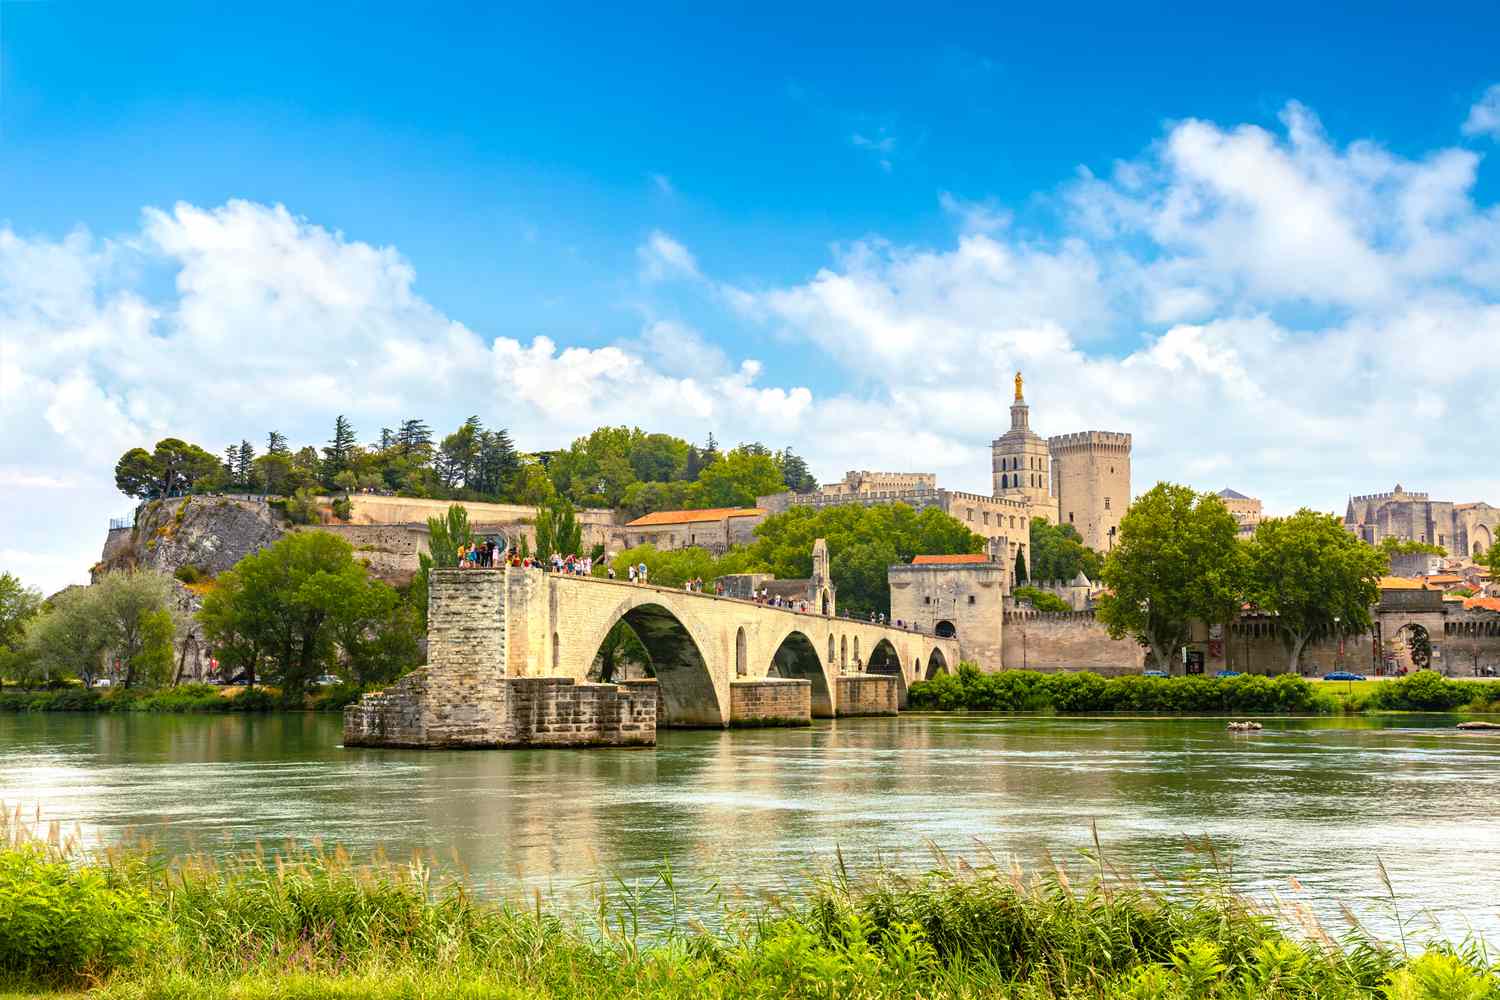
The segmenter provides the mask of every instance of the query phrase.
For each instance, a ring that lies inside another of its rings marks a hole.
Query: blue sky
[[[1428,449],[1414,462],[1420,433],[1371,455],[1330,459],[1339,441],[1356,442],[1371,417],[1357,408],[1279,401],[1264,362],[1236,353],[1257,340],[1373,350],[1336,374],[1331,395],[1364,400],[1388,375],[1379,357],[1407,344],[1434,343],[1422,323],[1483,334],[1500,286],[1494,261],[1500,7],[1257,5],[1254,15],[1094,4],[1010,13],[924,5],[759,8],[739,15],[705,14],[700,6],[516,11],[290,4],[212,10],[203,5],[0,2],[0,230],[11,238],[11,264],[0,266],[7,347],[21,359],[6,403],[38,418],[36,433],[0,430],[0,473],[17,483],[63,482],[25,444],[48,433],[73,442],[90,419],[123,428],[105,442],[152,436],[176,420],[213,447],[279,418],[294,436],[320,434],[324,410],[363,402],[370,434],[404,407],[440,423],[475,409],[536,448],[562,445],[581,425],[635,415],[696,438],[761,436],[795,445],[826,479],[848,468],[900,463],[938,470],[945,482],[978,489],[986,480],[984,444],[1003,428],[1003,374],[1026,365],[1043,432],[1132,429],[1138,435],[1137,486],[1163,476],[1331,508],[1393,476],[1500,503],[1495,472]],[[299,370],[327,374],[323,385],[239,382],[249,403],[207,418],[140,373],[145,353],[188,359],[253,308],[224,290],[255,283],[254,306],[288,324],[288,344],[317,340],[324,323],[340,327],[337,351],[298,357]],[[547,338],[578,380],[571,406],[505,387],[515,356],[493,348],[447,386],[381,381],[381,392],[339,377],[351,353],[408,338],[431,348],[444,323],[461,324],[482,348]],[[1459,376],[1420,373],[1389,404],[1424,420],[1472,419],[1493,439],[1492,409],[1454,406],[1471,389]],[[317,308],[293,309],[321,264],[286,284],[291,248],[321,247],[348,265],[342,291],[311,295]],[[43,561],[26,513],[56,502],[32,485],[0,524],[0,555]],[[1255,439],[1257,413],[1307,405],[1285,429],[1312,448],[1297,459]],[[738,379],[754,399],[673,409],[638,395],[727,398],[718,379]],[[89,316],[41,306],[78,271]],[[154,309],[153,340],[129,341],[129,301]],[[360,273],[358,250],[385,248],[398,268]],[[1395,301],[1431,306],[1401,327],[1383,327]],[[73,333],[95,331],[46,364],[27,364]],[[629,407],[592,406],[602,391],[636,395]],[[1184,410],[1207,428],[1176,441]],[[327,295],[359,315],[329,320]],[[281,205],[294,230],[271,238]],[[237,239],[265,252],[229,256]]]

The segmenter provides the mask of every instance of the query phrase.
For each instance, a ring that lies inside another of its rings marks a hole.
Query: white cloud
[[[850,137],[850,143],[856,148],[867,151],[873,155],[880,166],[887,174],[893,170],[892,159],[898,141],[882,126],[874,134],[868,135],[861,132],[853,132]]]
[[[1083,172],[1061,190],[1062,227],[1044,237],[1004,223],[1005,205],[939,199],[960,230],[951,246],[898,246],[874,236],[837,248],[828,264],[800,282],[746,289],[713,281],[679,240],[654,230],[638,251],[646,318],[637,340],[594,349],[543,338],[482,337],[416,295],[413,268],[395,249],[350,240],[279,208],[241,202],[146,211],[140,231],[105,240],[81,231],[51,242],[0,229],[0,542],[4,563],[49,588],[81,578],[97,554],[107,519],[130,505],[112,489],[112,463],[123,449],[173,433],[215,449],[276,427],[297,442],[322,443],[336,413],[347,413],[365,438],[409,415],[447,429],[476,411],[530,448],[555,447],[601,423],[627,423],[693,437],[794,446],[825,479],[852,468],[924,469],[952,488],[988,489],[988,441],[1007,426],[1011,372],[1025,370],[1033,424],[1043,434],[1095,428],[1133,432],[1137,490],[1162,477],[1261,495],[1273,511],[1341,507],[1344,495],[1407,483],[1448,499],[1500,501],[1500,472],[1489,458],[1500,424],[1492,399],[1500,364],[1500,210],[1472,201],[1477,158],[1458,148],[1407,158],[1368,143],[1334,144],[1306,109],[1290,105],[1278,130],[1180,121],[1138,158],[1117,164],[1106,178]],[[766,385],[759,364],[712,338],[712,316],[690,327],[651,297],[667,279],[707,280],[718,293],[705,301],[818,351],[850,391],[816,398],[806,387]],[[175,288],[152,295],[139,275],[175,267]]]
[[[649,282],[659,282],[674,279],[687,278],[694,279],[700,276],[696,259],[688,249],[669,235],[659,230],[655,230],[650,233],[646,242],[637,249],[642,278]]]
[[[1462,127],[1463,135],[1486,135],[1500,139],[1500,82],[1490,86],[1476,103],[1472,106]]]

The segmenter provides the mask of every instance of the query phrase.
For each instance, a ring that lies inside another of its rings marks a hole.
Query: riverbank
[[[1143,713],[1148,714],[1350,714],[1393,711],[1500,712],[1500,681],[1454,681],[1427,670],[1402,678],[1360,682],[1328,682],[1289,675],[1217,677],[1147,677],[1138,675],[1106,678],[1092,673],[1045,673],[1018,670],[986,675],[970,664],[961,664],[957,672],[911,685],[907,708],[919,711],[968,711],[1071,714]]]
[[[143,997],[634,997],[641,998],[900,997],[1127,998],[1296,997],[1432,1000],[1496,996],[1500,981],[1477,947],[1464,944],[1428,951],[1377,941],[1361,932],[1329,934],[1301,910],[1273,913],[1227,891],[1217,878],[1167,885],[1134,881],[1100,863],[1090,879],[1056,869],[1029,876],[1008,867],[954,864],[911,879],[888,874],[857,881],[836,873],[798,895],[724,905],[734,894],[683,900],[666,870],[649,883],[611,886],[590,915],[554,911],[537,898],[506,904],[483,904],[464,881],[444,881],[426,863],[354,862],[343,851],[163,860],[133,850],[86,856],[69,846],[44,843],[12,826],[0,865],[0,987],[42,996]]]
[[[308,710],[338,712],[361,696],[363,689],[350,685],[337,685],[315,690],[296,703],[289,703],[275,687],[224,687],[206,684],[187,684],[175,687],[156,689],[92,689],[71,685],[39,690],[11,689],[0,690],[0,712],[71,712],[235,713]]]

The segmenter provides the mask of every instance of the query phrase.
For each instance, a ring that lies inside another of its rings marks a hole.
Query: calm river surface
[[[851,870],[884,863],[914,870],[931,864],[930,846],[972,859],[981,845],[1001,859],[1035,865],[1050,855],[1081,870],[1093,820],[1111,860],[1123,868],[1177,871],[1201,862],[1184,847],[1186,837],[1210,836],[1233,860],[1235,886],[1263,898],[1274,892],[1305,901],[1327,918],[1344,902],[1382,928],[1388,925],[1375,859],[1384,859],[1406,915],[1426,909],[1454,936],[1473,929],[1500,941],[1500,734],[1459,734],[1445,717],[1266,721],[1266,732],[1246,738],[1225,733],[1223,720],[1107,720],[923,715],[825,722],[804,730],[665,732],[655,750],[510,751],[435,753],[341,749],[336,715],[227,716],[0,714],[0,802],[82,830],[88,842],[114,842],[134,830],[170,850],[227,850],[316,839],[360,852],[381,846],[398,857],[417,848],[460,863],[495,896],[541,891],[569,903],[584,900],[598,876],[647,877],[669,861],[685,902],[708,898],[689,890],[716,882],[751,890],[782,889],[826,868],[839,848]]]

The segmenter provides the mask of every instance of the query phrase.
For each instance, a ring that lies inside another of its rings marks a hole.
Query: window
[[[1104,510],[1111,510],[1111,499],[1108,497],[1104,497]]]
[[[968,604],[972,605],[976,603],[975,595],[971,594],[968,597]]]
[[[983,515],[983,523],[988,526],[990,522],[990,514],[988,511],[984,511],[982,517]]]
[[[931,596],[924,596],[923,601],[924,605],[931,605]]]
[[[1074,514],[1070,511],[1068,515],[1069,523],[1074,523]]]
[[[966,508],[966,520],[970,522],[974,520],[974,508]]]

